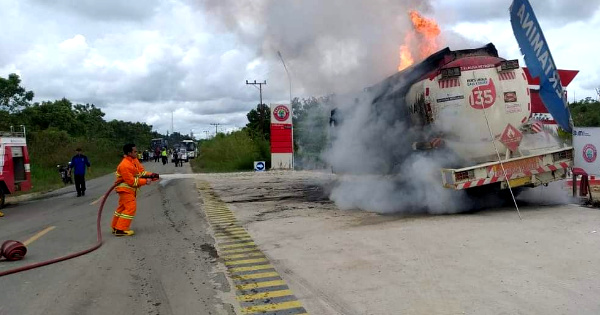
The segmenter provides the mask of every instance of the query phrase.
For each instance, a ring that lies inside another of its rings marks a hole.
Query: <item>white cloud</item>
[[[249,2],[218,0],[105,0],[54,1],[32,0],[0,0],[0,29],[7,30],[0,41],[0,77],[15,72],[21,76],[25,87],[36,92],[36,101],[66,97],[75,102],[97,104],[106,114],[107,118],[148,122],[162,132],[171,129],[171,111],[173,111],[175,129],[185,133],[191,130],[215,130],[209,123],[222,123],[224,130],[244,126],[246,122],[245,114],[258,103],[258,90],[245,84],[245,80],[268,81],[262,94],[266,103],[285,101],[289,96],[288,78],[277,55],[280,50],[291,73],[294,96],[307,96],[359,89],[381,80],[394,72],[398,61],[398,50],[408,26],[407,10],[417,9],[437,18],[449,45],[454,49],[471,47],[477,43],[494,42],[503,56],[510,58],[520,55],[508,19],[509,1],[399,1],[386,0],[375,2],[363,0],[293,1],[260,0]],[[559,67],[582,70],[570,89],[580,96],[594,96],[593,88],[600,85],[600,64],[595,55],[599,48],[594,31],[600,28],[599,0],[567,2],[538,0],[533,2]]]

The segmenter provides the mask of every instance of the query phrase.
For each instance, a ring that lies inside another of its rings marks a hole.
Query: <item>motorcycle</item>
[[[68,166],[63,166],[59,164],[57,167],[59,173],[61,177],[61,179],[64,185],[71,184],[73,184],[72,178],[70,174],[70,171]]]

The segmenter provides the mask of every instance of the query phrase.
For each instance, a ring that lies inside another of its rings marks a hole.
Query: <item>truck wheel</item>
[[[5,203],[5,196],[4,192],[0,189],[0,209],[4,207]]]

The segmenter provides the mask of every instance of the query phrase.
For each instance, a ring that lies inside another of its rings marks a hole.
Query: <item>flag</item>
[[[550,51],[546,40],[532,8],[528,0],[513,0],[510,10],[511,23],[515,37],[524,56],[525,61],[532,77],[539,77],[540,81],[540,90],[539,95],[547,109],[559,126],[566,131],[571,133],[572,127],[572,122],[560,79],[559,73]]]

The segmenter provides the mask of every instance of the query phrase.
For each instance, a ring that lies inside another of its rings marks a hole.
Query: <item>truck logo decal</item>
[[[592,163],[596,160],[597,156],[597,151],[596,147],[592,144],[586,144],[583,148],[583,157],[586,162],[591,163]]]
[[[488,79],[472,79],[468,80],[467,85],[470,86],[476,86],[469,97],[469,102],[471,107],[475,109],[486,109],[490,107],[495,103],[496,97],[496,91],[495,86],[491,77],[488,82]]]
[[[512,92],[505,92],[504,95],[504,101],[507,103],[513,102],[517,102],[517,93],[514,91],[510,91]]]

